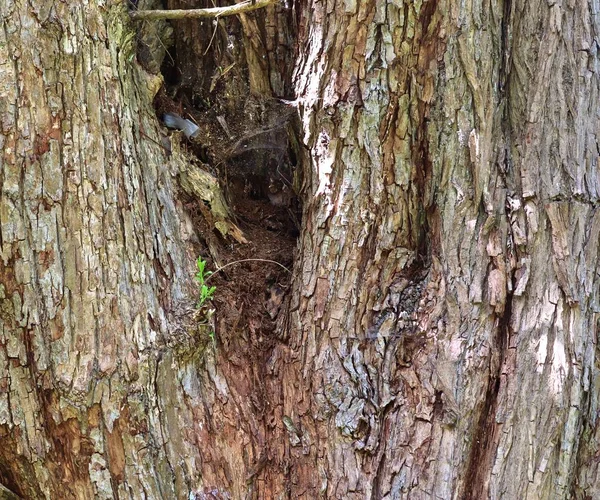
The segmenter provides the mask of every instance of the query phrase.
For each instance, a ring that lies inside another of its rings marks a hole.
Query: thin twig
[[[279,2],[280,0],[248,0],[230,6],[201,9],[196,9],[154,10],[139,10],[130,12],[131,19],[140,20],[146,19],[150,20],[167,19],[177,19],[211,17],[222,17],[236,15],[266,7]]]
[[[208,277],[205,281],[206,284],[213,276],[221,271],[226,268],[232,265],[245,262],[254,261],[272,263],[277,265],[282,268],[286,271],[291,274],[290,270],[279,262],[267,259],[250,258],[248,259],[244,259],[238,260],[228,263],[214,271],[211,276]]]
[[[148,139],[152,142],[164,149],[165,149],[170,155],[171,151],[169,148],[162,144],[157,141],[145,133],[143,130],[139,129],[140,134]]]
[[[215,26],[214,30],[208,45],[204,53],[203,52],[203,56],[205,56],[209,50],[211,46],[217,30],[219,26],[218,25],[219,21],[218,19],[214,22],[216,23]]]

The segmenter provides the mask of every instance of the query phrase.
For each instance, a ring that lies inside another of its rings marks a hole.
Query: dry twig
[[[241,14],[262,8],[276,3],[280,0],[247,0],[240,3],[229,6],[200,9],[174,10],[140,10],[130,12],[131,19],[136,20],[182,19],[191,18],[216,18]]]

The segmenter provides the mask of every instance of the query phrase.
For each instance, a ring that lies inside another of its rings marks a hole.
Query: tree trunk
[[[598,371],[595,358],[599,308],[598,271],[600,237],[598,151],[597,5],[592,2],[491,1],[297,2],[298,23],[282,6],[242,18],[250,89],[259,93],[295,91],[302,147],[297,151],[303,213],[290,293],[273,332],[238,321],[257,316],[241,310],[259,306],[258,284],[269,276],[253,270],[258,286],[246,287],[220,278],[218,292],[241,309],[237,317],[216,313],[218,345],[207,344],[209,327],[198,326],[192,265],[199,249],[173,180],[180,174],[184,187],[189,162],[176,144],[167,158],[150,103],[162,82],[136,65],[133,28],[119,2],[57,3],[19,0],[0,10],[1,175],[0,357],[0,483],[23,498],[598,498]],[[298,32],[294,78],[286,74],[290,53],[285,44]],[[213,91],[200,72],[190,82]]]
[[[135,39],[123,3],[32,2],[18,1],[2,6],[0,86],[2,134],[1,262],[0,407],[0,482],[23,498],[171,498],[184,495],[199,481],[201,452],[194,436],[188,437],[180,429],[194,433],[193,412],[179,410],[188,394],[173,388],[179,363],[176,349],[184,346],[189,354],[200,348],[200,337],[172,328],[173,314],[185,309],[190,294],[191,261],[180,236],[180,219],[173,200],[173,181],[163,149],[157,141],[157,122],[150,102],[162,80],[141,71],[135,63]],[[188,371],[195,366],[194,360],[184,363]]]
[[[598,304],[598,152],[595,131],[598,126],[598,82],[594,35],[599,27],[594,5],[583,2],[403,2],[315,2],[304,11],[296,85],[311,163],[291,316],[291,340],[283,375],[285,412],[295,423],[306,445],[292,448],[292,497],[322,495],[334,498],[594,498],[598,496],[596,426],[598,386],[595,353]]]

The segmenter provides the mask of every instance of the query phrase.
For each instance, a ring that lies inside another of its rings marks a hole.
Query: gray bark
[[[185,332],[179,339],[170,323],[173,312],[184,306],[189,297],[190,261],[180,235],[180,219],[174,201],[172,176],[162,148],[147,137],[157,138],[157,121],[149,104],[161,80],[140,70],[135,63],[135,39],[123,4],[115,3],[102,7],[93,2],[87,6],[77,2],[15,2],[2,4],[0,40],[1,193],[0,208],[2,257],[0,267],[1,312],[0,349],[0,475],[5,486],[25,498],[60,498],[173,497],[189,490],[199,476],[200,450],[176,431],[192,425],[190,412],[176,412],[187,395],[172,389],[177,365],[173,348],[185,342],[191,352],[199,341]]]
[[[596,335],[598,306],[598,141],[597,6],[591,2],[429,2],[316,2],[304,11],[296,84],[310,157],[301,248],[291,312],[290,348],[285,351],[283,412],[293,420],[310,446],[290,448],[295,474],[291,497],[323,495],[334,498],[596,498],[597,441],[583,438],[597,433]]]
[[[598,492],[598,372],[597,365],[599,216],[597,3],[537,1],[309,2],[299,6],[300,26],[275,28],[292,19],[269,7],[263,46],[255,18],[243,19],[251,86],[255,92],[288,89],[283,66],[287,52],[274,41],[282,32],[298,33],[298,54],[293,81],[301,123],[304,210],[290,301],[267,353],[258,349],[249,324],[229,330],[216,313],[221,336],[217,349],[206,345],[207,331],[195,326],[192,229],[176,197],[174,177],[179,174],[192,192],[201,193],[203,177],[190,173],[188,161],[175,145],[172,158],[165,157],[150,103],[162,81],[136,65],[133,30],[123,4],[16,2],[0,7],[1,238],[0,285],[0,484],[26,498],[321,498],[597,498]],[[257,59],[264,45],[269,65]]]

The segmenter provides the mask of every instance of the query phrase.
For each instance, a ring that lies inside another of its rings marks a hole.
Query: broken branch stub
[[[145,10],[131,11],[130,15],[133,20],[149,20],[172,19],[223,17],[228,16],[237,15],[269,6],[278,3],[280,0],[246,0],[246,1],[236,4],[230,6],[200,9],[155,10]]]

